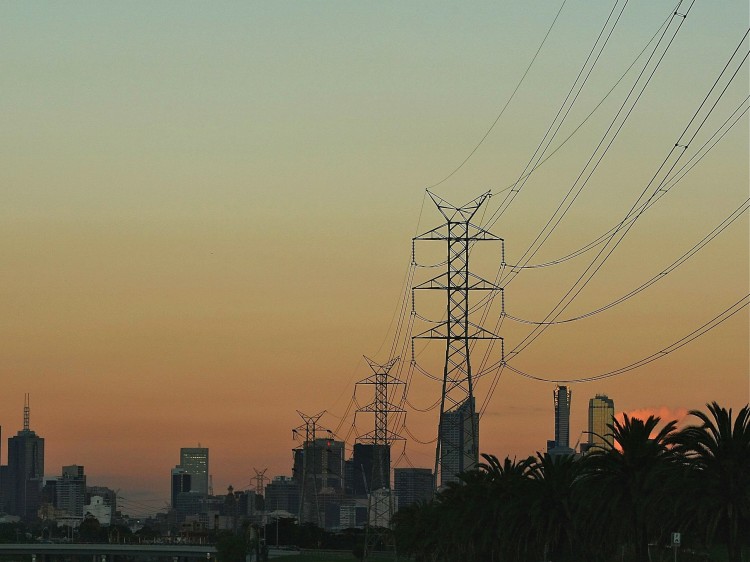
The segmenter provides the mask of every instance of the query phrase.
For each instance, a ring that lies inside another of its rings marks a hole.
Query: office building
[[[396,503],[395,507],[398,509],[411,505],[419,501],[427,501],[433,498],[434,490],[434,476],[432,470],[425,468],[394,468],[394,487]]]
[[[265,511],[270,512],[283,511],[296,516],[298,516],[300,496],[300,486],[297,480],[286,476],[276,476],[270,483],[265,486]]]
[[[304,443],[303,448],[295,451],[295,465],[300,463],[301,467],[295,466],[295,478],[300,478],[301,521],[315,523],[327,529],[339,526],[339,512],[340,502],[344,495],[344,485],[345,463],[344,459],[345,443],[329,438],[317,438],[313,441]]]
[[[572,392],[567,386],[556,386],[553,392],[554,414],[554,422],[555,440],[547,442],[547,452],[550,454],[572,454],[575,452],[570,447],[570,411]]]
[[[331,490],[343,490],[344,484],[344,463],[345,443],[333,439],[317,438],[312,442],[306,442],[301,450],[295,450],[295,478],[300,481],[305,480],[309,486],[314,479],[318,491]]]
[[[358,443],[354,445],[352,459],[346,463],[350,471],[346,476],[351,479],[352,486],[348,487],[353,495],[359,497],[366,496],[370,491],[385,488],[390,488],[390,446]]]
[[[440,430],[441,456],[441,485],[445,486],[449,482],[457,482],[460,473],[476,468],[478,463],[479,431],[479,415],[475,409],[475,398],[471,397],[454,409],[443,414],[443,421]],[[474,412],[472,428],[472,410]]]
[[[5,508],[8,513],[25,519],[34,518],[41,503],[41,491],[43,486],[44,468],[44,439],[38,436],[34,431],[30,430],[30,415],[29,396],[25,396],[23,429],[14,436],[8,439],[8,469],[4,471],[7,475],[7,481],[3,487],[5,494]]]
[[[78,517],[82,517],[84,513],[83,510],[86,498],[86,477],[84,473],[84,467],[78,465],[62,466],[62,475],[57,478],[57,482],[55,488],[55,494],[56,498],[55,507],[65,512],[70,516]]]
[[[179,466],[189,474],[191,478],[191,491],[196,492],[204,496],[208,495],[209,487],[209,449],[198,446],[193,448],[180,448],[180,461]]]
[[[186,493],[191,491],[191,475],[182,466],[178,466],[171,470],[171,505],[173,509],[177,508],[179,494]]]
[[[614,418],[614,402],[606,395],[602,394],[598,394],[589,400],[588,423],[588,439],[589,449],[599,447],[613,447],[612,431],[609,425],[613,424]]]

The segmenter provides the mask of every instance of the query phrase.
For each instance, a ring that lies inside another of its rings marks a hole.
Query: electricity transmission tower
[[[364,356],[373,374],[355,384],[360,385],[374,385],[374,397],[373,401],[358,409],[357,413],[374,413],[374,430],[359,437],[360,443],[371,445],[372,455],[372,468],[368,492],[368,512],[365,533],[364,559],[368,560],[373,551],[378,548],[391,550],[395,555],[395,543],[392,539],[390,524],[393,513],[393,502],[390,483],[390,445],[397,440],[404,440],[401,436],[388,428],[388,413],[400,413],[404,411],[390,400],[393,395],[393,388],[405,384],[389,373],[400,358],[393,358],[383,366]]]
[[[254,478],[255,482],[255,491],[257,495],[263,496],[264,492],[265,482],[269,479],[265,475],[267,468],[260,470],[253,468],[255,474]]]
[[[296,410],[303,421],[302,425],[292,430],[295,440],[302,435],[304,440],[301,449],[296,450],[301,453],[302,475],[300,486],[300,497],[298,517],[299,524],[306,522],[314,522],[321,528],[323,527],[320,512],[318,488],[319,475],[322,471],[322,462],[321,455],[316,453],[318,448],[316,442],[318,431],[330,431],[319,426],[318,421],[326,411],[310,416]],[[297,465],[295,458],[295,466]]]
[[[470,321],[470,294],[474,291],[503,291],[500,287],[472,273],[469,268],[470,253],[475,243],[489,241],[499,242],[504,245],[503,239],[472,223],[472,218],[490,196],[488,192],[457,208],[429,191],[429,195],[447,222],[414,238],[413,244],[417,241],[445,241],[447,245],[447,268],[445,272],[416,286],[412,290],[432,290],[445,291],[447,298],[446,320],[417,335],[412,339],[438,339],[446,341],[441,403],[435,461],[435,487],[457,480],[458,473],[473,469],[478,464],[479,416],[476,412],[470,356],[470,343],[474,340],[500,340],[502,346],[502,338]]]

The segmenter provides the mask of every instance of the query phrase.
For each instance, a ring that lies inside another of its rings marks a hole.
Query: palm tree
[[[685,428],[670,439],[677,451],[685,455],[689,468],[695,476],[694,485],[693,517],[701,519],[702,527],[706,529],[706,541],[711,542],[717,530],[721,531],[727,543],[730,562],[741,562],[741,536],[750,529],[750,404],[741,408],[733,422],[731,409],[720,407],[715,401],[707,405],[710,416],[702,411],[693,410],[689,413],[701,422]]]
[[[544,560],[552,559],[556,560],[572,559],[574,546],[576,544],[574,527],[575,499],[574,487],[579,477],[579,465],[573,455],[553,455],[537,453],[538,457],[532,468],[532,482],[529,490],[531,499],[530,512],[535,536],[543,547]]]
[[[482,454],[486,462],[478,464],[479,468],[486,476],[488,483],[486,505],[493,536],[491,555],[488,560],[512,560],[523,559],[532,539],[531,532],[531,517],[529,511],[530,498],[528,491],[531,479],[531,469],[535,458],[529,457],[520,461],[506,457],[502,463],[494,455]]]
[[[582,484],[591,502],[591,512],[598,514],[600,526],[606,526],[610,537],[622,545],[630,544],[634,549],[636,562],[649,562],[648,545],[650,538],[658,538],[659,530],[669,523],[671,514],[665,507],[676,472],[676,465],[672,451],[667,446],[667,439],[675,430],[676,421],[668,422],[660,431],[656,431],[661,418],[650,416],[646,421],[625,415],[622,424],[616,419],[611,425],[613,444],[591,453],[586,460],[586,469]]]

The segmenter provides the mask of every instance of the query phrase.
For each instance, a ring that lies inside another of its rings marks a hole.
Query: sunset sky
[[[563,2],[480,2],[51,3],[7,2],[0,5],[0,183],[0,311],[0,420],[4,440],[22,427],[23,393],[31,393],[31,427],[46,439],[45,473],[54,477],[65,464],[84,464],[89,483],[120,489],[132,512],[162,509],[169,498],[169,470],[179,461],[179,447],[208,446],[215,492],[249,486],[254,466],[272,475],[291,473],[292,429],[302,423],[295,410],[311,414],[327,410],[320,423],[344,436],[368,431],[371,417],[344,418],[357,382],[370,372],[361,355],[388,361],[414,235],[439,225],[441,218],[424,189],[460,205],[491,189],[485,220],[498,208],[549,128],[615,3],[568,0],[526,78],[486,139],[458,171],[511,97]],[[592,241],[623,219],[673,148],[749,27],[747,0],[695,3],[635,108],[578,198],[530,264],[555,260]],[[690,333],[750,292],[747,211],[695,256],[637,296],[590,318],[551,327],[511,362],[515,368],[548,379],[584,378],[618,368],[657,352]],[[605,264],[559,319],[580,315],[615,300],[661,272],[708,234],[748,198],[748,121],[746,113],[688,174],[641,216]],[[601,392],[613,397],[617,411],[680,417],[712,400],[738,409],[750,399],[748,308],[666,358],[611,379],[572,385],[571,441],[585,429],[588,399]],[[646,61],[648,49],[581,129],[532,175],[491,231],[505,239],[507,263],[516,263],[554,212],[596,148]],[[502,456],[531,455],[553,438],[553,383],[532,381],[505,369],[488,401],[481,425],[480,450]],[[548,151],[557,147],[601,101],[670,15],[678,1],[632,0]],[[596,250],[557,266],[524,270],[505,288],[506,312],[525,320],[542,320],[594,258]],[[679,164],[687,162],[749,96],[747,60],[704,123]],[[438,412],[408,409],[406,428],[421,441],[435,439]],[[409,403],[423,409],[439,399],[440,384],[416,373],[409,390]],[[433,466],[435,445],[409,440],[399,466]],[[476,273],[494,279],[500,260],[499,249],[488,244],[476,251]],[[440,342],[419,349],[421,366],[442,377]],[[506,319],[499,330],[512,350],[533,327]],[[416,257],[426,263],[446,259],[443,245],[419,244]],[[439,319],[442,297],[419,297],[422,313]],[[490,374],[477,380],[477,402],[483,402],[491,387]],[[749,47],[746,38],[729,69],[734,72]],[[417,268],[415,283],[440,273]],[[366,388],[356,391],[360,406],[370,400]],[[497,310],[486,321],[494,330]]]

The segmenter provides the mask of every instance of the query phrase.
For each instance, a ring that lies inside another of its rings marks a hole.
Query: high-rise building
[[[205,496],[208,494],[209,486],[209,448],[195,447],[193,448],[180,448],[180,461],[179,466],[187,472],[191,477],[191,490]]]
[[[323,491],[327,489],[343,490],[344,484],[344,462],[345,442],[328,438],[316,438],[313,442],[305,443],[300,458],[302,465],[301,470],[304,474],[305,481],[309,483],[313,480],[317,483],[317,491]]]
[[[284,511],[296,516],[299,510],[300,492],[300,486],[297,480],[284,476],[276,476],[265,488],[265,510],[269,512],[278,511]]]
[[[86,477],[84,473],[84,467],[78,465],[62,466],[62,475],[57,478],[57,482],[55,487],[56,507],[67,512],[71,516],[79,517],[83,516],[83,509],[86,499]]]
[[[475,400],[473,396],[466,400],[453,410],[444,413],[442,425],[440,429],[441,455],[441,486],[450,482],[457,482],[460,473],[476,468],[476,461],[479,438],[479,415],[475,408]],[[471,426],[472,420],[471,411],[474,411],[473,421],[474,425],[473,431]]]
[[[569,448],[570,442],[569,443],[570,427],[569,421],[570,419],[570,408],[572,395],[572,391],[565,386],[557,386],[554,392],[555,418],[555,441],[557,447]]]
[[[173,509],[177,509],[179,494],[186,493],[191,491],[191,475],[182,467],[178,465],[178,466],[171,470],[171,505]]]
[[[383,445],[356,443],[353,448],[353,455],[350,463],[352,468],[350,476],[352,482],[351,491],[356,496],[365,496],[371,491],[384,488],[390,488],[390,447]]]
[[[425,468],[394,468],[394,485],[396,500],[396,507],[399,509],[413,504],[419,501],[427,501],[433,497],[434,489],[434,475],[431,469]]]
[[[589,448],[595,447],[613,446],[612,431],[608,426],[612,424],[614,419],[614,402],[606,395],[602,394],[598,394],[589,400],[588,423],[588,438]]]
[[[301,499],[300,512],[302,522],[311,522],[327,529],[333,528],[339,524],[339,506],[344,493],[344,483],[345,465],[344,461],[345,443],[329,438],[317,438],[313,441],[305,442],[300,452],[295,452],[295,465],[299,462],[302,466],[295,469],[295,479],[299,478],[301,489],[300,495]]]
[[[5,494],[5,508],[8,513],[25,518],[34,518],[41,503],[41,491],[43,486],[44,468],[44,439],[38,436],[34,431],[30,430],[30,413],[29,398],[28,393],[25,398],[23,430],[19,431],[16,435],[8,439],[8,457],[7,482],[3,486]]]
[[[566,386],[556,386],[553,393],[554,402],[555,440],[547,442],[548,453],[553,454],[573,454],[574,452],[570,447],[570,408],[572,395],[572,391]]]

